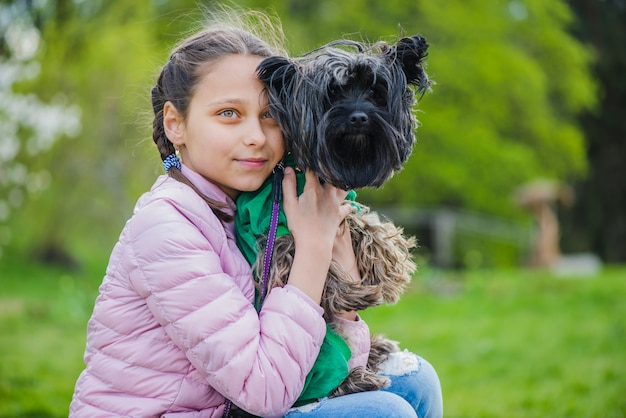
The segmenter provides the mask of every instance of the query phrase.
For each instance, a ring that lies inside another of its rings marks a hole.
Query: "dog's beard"
[[[380,188],[404,162],[397,146],[407,141],[403,140],[403,133],[398,131],[389,121],[390,117],[379,108],[370,105],[361,107],[358,111],[367,116],[367,123],[357,126],[351,123],[349,119],[354,110],[346,106],[335,106],[323,115],[317,127],[316,147],[309,156],[301,156],[305,159],[315,156],[311,163],[322,180],[344,189],[355,189],[368,186]]]

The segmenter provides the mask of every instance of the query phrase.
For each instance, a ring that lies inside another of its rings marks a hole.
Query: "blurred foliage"
[[[28,87],[44,97],[63,91],[71,102],[79,105],[83,114],[81,136],[57,142],[50,152],[30,162],[31,167],[47,167],[52,177],[49,189],[34,197],[15,220],[13,243],[41,253],[43,257],[62,258],[72,239],[80,246],[102,239],[102,245],[111,245],[113,230],[119,230],[122,221],[129,213],[140,189],[145,189],[156,172],[149,164],[153,153],[145,150],[145,139],[150,139],[148,111],[150,103],[145,92],[150,84],[160,51],[147,24],[151,11],[148,2],[88,2],[59,1],[47,4],[42,11],[41,35],[45,45],[41,52],[42,72],[37,81]]]
[[[51,175],[47,169],[35,170],[30,162],[47,152],[53,144],[63,136],[76,136],[80,130],[80,109],[75,105],[67,105],[67,98],[62,91],[56,91],[54,95],[43,100],[40,96],[31,91],[21,89],[21,85],[37,78],[41,72],[41,64],[34,58],[41,44],[40,32],[35,26],[35,16],[27,13],[29,9],[27,3],[22,1],[2,5],[0,9],[0,122],[2,129],[0,140],[0,258],[9,241],[11,231],[6,224],[15,211],[19,210],[28,194],[35,195],[48,187]]]
[[[449,1],[445,2],[423,2],[420,13],[425,21],[420,31],[431,39],[429,70],[436,82],[431,95],[425,96],[420,104],[422,127],[417,130],[418,142],[413,156],[397,179],[393,179],[381,194],[396,204],[444,205],[466,208],[492,214],[513,216],[516,209],[509,198],[516,187],[533,177],[567,178],[583,174],[586,167],[583,138],[575,123],[574,114],[593,101],[593,84],[585,72],[588,56],[584,48],[568,36],[565,29],[572,17],[561,2],[509,2]],[[520,9],[514,12],[513,5]]]
[[[539,176],[568,181],[585,175],[587,167],[583,134],[576,122],[577,113],[595,106],[595,85],[589,71],[591,52],[568,32],[575,19],[566,1],[517,0],[367,1],[241,0],[240,6],[273,11],[281,17],[292,55],[298,55],[339,37],[395,42],[399,34],[422,33],[431,43],[428,72],[437,85],[420,100],[418,139],[413,156],[402,171],[381,189],[360,191],[361,199],[372,206],[444,206],[462,208],[513,219],[527,216],[510,199],[517,185]],[[77,257],[92,246],[109,249],[139,194],[147,189],[161,170],[158,155],[152,146],[149,91],[174,42],[202,23],[202,8],[193,0],[78,1],[68,0],[24,2],[31,4],[30,12],[41,34],[42,45],[36,57],[41,64],[41,76],[20,86],[47,101],[61,90],[69,103],[81,106],[83,130],[78,136],[57,141],[48,153],[24,161],[32,171],[47,169],[50,173],[50,187],[36,195],[30,196],[18,213],[11,217],[12,246],[26,250],[42,249],[53,257],[66,251]],[[204,2],[201,7],[211,8],[217,2]]]

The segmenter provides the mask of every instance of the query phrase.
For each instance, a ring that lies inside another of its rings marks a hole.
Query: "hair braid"
[[[152,104],[155,115],[153,123],[153,140],[156,144],[162,160],[163,160],[169,155],[175,152],[175,147],[167,137],[165,133],[163,119],[163,110],[165,103],[163,92],[160,86],[158,84],[152,88]]]
[[[161,160],[165,160],[170,155],[176,152],[174,145],[166,135],[164,127],[164,114],[163,110],[166,102],[168,101],[162,87],[163,80],[164,76],[171,65],[172,59],[170,60],[161,73],[156,85],[152,89],[151,94],[153,110],[155,115],[153,122],[153,139],[161,156]],[[217,217],[224,222],[229,222],[233,220],[233,216],[226,213],[221,209],[226,208],[226,204],[210,198],[202,193],[192,182],[187,179],[177,167],[170,167],[167,175],[191,187],[209,206]]]

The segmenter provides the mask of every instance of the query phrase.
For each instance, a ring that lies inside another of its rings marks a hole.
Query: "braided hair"
[[[190,103],[198,85],[209,68],[209,64],[225,56],[237,54],[265,57],[276,55],[285,55],[283,49],[279,45],[283,38],[282,30],[278,21],[265,14],[254,11],[238,12],[222,10],[209,16],[210,24],[207,28],[191,36],[177,45],[171,53],[168,61],[161,71],[156,83],[151,92],[152,105],[154,113],[153,130],[153,138],[162,160],[175,153],[175,146],[167,137],[164,129],[163,110],[166,103],[171,102],[183,119],[187,118]],[[178,167],[172,166],[166,171],[169,176],[189,186],[204,199],[219,219],[226,222],[232,221],[233,217],[223,211],[225,204],[210,198],[202,193],[183,175]],[[271,40],[266,42],[262,37]]]

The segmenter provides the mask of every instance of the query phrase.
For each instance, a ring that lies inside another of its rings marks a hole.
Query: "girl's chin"
[[[258,181],[250,182],[247,184],[242,186],[240,190],[242,193],[245,192],[252,192],[256,191],[263,185],[265,180],[261,181]]]

